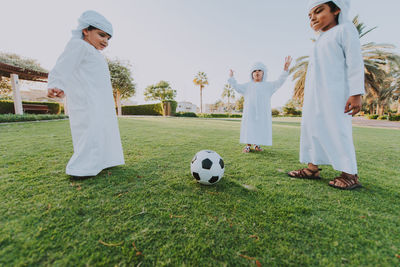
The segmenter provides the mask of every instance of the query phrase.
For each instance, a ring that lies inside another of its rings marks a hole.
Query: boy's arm
[[[67,89],[65,85],[71,75],[76,69],[80,63],[86,53],[86,49],[83,44],[81,40],[71,40],[67,45],[64,51],[57,60],[56,64],[49,74],[48,83],[48,97],[62,97],[65,90]]]
[[[233,72],[234,71],[230,70],[230,78],[228,80],[228,84],[236,91],[241,94],[244,94],[246,89],[246,86],[242,84],[238,84],[236,80],[233,76]]]
[[[277,81],[272,82],[273,88],[272,94],[278,90],[283,84],[286,80],[289,74],[289,68],[292,61],[292,57],[290,56],[286,56],[288,57],[285,57],[284,71],[283,72],[280,76]]]
[[[364,68],[364,63],[362,55],[361,46],[358,32],[352,23],[347,23],[349,24],[344,25],[342,33],[342,39],[341,41],[343,48],[345,59],[347,75],[348,82],[349,88],[349,96],[359,95],[363,95],[365,92],[365,88],[364,79],[365,75]]]
[[[273,87],[272,93],[276,92],[283,84],[286,80],[289,74],[289,71],[283,71],[279,77],[278,80],[271,82],[272,84],[272,89]]]
[[[347,69],[347,76],[349,88],[349,97],[346,103],[344,112],[352,116],[358,113],[361,109],[362,105],[361,95],[365,94],[365,90],[364,77],[365,79],[364,64],[358,32],[352,23],[347,25],[344,25],[342,35],[342,41],[345,58],[346,65]]]

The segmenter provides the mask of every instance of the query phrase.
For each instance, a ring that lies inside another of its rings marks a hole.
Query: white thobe
[[[256,82],[252,81],[245,84],[238,84],[234,77],[229,78],[228,82],[236,91],[244,96],[244,105],[240,135],[240,143],[272,146],[272,126],[271,103],[271,98],[274,92],[276,92],[282,85],[285,81],[288,75],[288,72],[284,71],[277,81],[271,82],[266,81],[260,82]]]
[[[114,102],[108,65],[103,55],[91,45],[81,39],[72,39],[67,45],[63,53],[58,59],[56,64],[49,74],[49,79],[48,88],[58,88],[63,90],[68,100],[67,102],[74,152],[66,167],[66,174],[76,176],[92,176],[96,175],[103,169],[114,166],[124,164],[124,159]]]
[[[304,96],[303,115],[301,126],[300,155],[300,163],[312,163],[316,165],[326,164],[331,165],[336,170],[352,174],[357,174],[357,167],[356,158],[352,135],[352,117],[344,112],[346,102],[350,96],[364,94],[364,66],[358,32],[351,22],[338,25],[321,34],[315,44],[309,62],[307,73]]]

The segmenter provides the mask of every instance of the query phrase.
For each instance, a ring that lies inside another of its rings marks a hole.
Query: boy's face
[[[82,31],[84,36],[84,40],[92,45],[98,50],[102,50],[108,46],[108,41],[111,37],[110,35],[103,31],[99,29],[94,29],[89,31],[88,29],[83,29]]]
[[[252,76],[254,81],[256,82],[260,82],[262,81],[264,72],[261,70],[256,70],[252,72]]]
[[[336,17],[340,14],[340,10],[336,10],[335,12],[332,12],[328,4],[321,4],[312,9],[309,14],[310,24],[311,28],[315,31],[321,31],[323,32],[328,30],[337,25],[336,21]]]

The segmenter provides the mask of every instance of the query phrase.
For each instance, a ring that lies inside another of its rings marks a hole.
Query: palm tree
[[[230,84],[225,84],[223,91],[222,96],[224,99],[226,96],[228,103],[228,111],[231,112],[231,108],[230,99],[234,99],[235,98],[235,94],[234,90],[231,86]]]
[[[208,79],[206,73],[202,72],[198,72],[193,81],[196,86],[197,84],[200,88],[200,112],[203,113],[202,108],[202,91],[206,84],[207,86],[208,84]]]
[[[361,46],[365,69],[365,82],[366,94],[364,97],[364,101],[371,105],[378,96],[384,82],[388,77],[387,65],[391,62],[398,60],[398,56],[391,51],[395,46],[388,44],[376,44],[371,42]],[[290,73],[293,74],[293,81],[296,81],[294,89],[293,99],[299,100],[303,103],[304,94],[304,90],[307,70],[309,61],[308,62],[309,56],[302,56],[297,59],[295,65],[290,69]],[[365,31],[366,25],[359,21],[359,17],[357,16],[352,20],[359,33],[359,37],[361,38],[376,28],[375,27]],[[382,92],[382,96],[388,96],[387,92],[385,93]]]

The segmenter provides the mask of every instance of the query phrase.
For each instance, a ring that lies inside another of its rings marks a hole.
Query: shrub
[[[122,114],[125,115],[155,115],[160,116],[158,115],[163,115],[163,108],[162,103],[159,103],[155,104],[138,105],[130,106],[122,106]]]
[[[381,116],[380,116],[376,119],[381,120],[386,120],[389,118],[385,115]]]
[[[274,109],[271,110],[272,116],[279,116],[280,112],[278,111],[280,110]]]
[[[175,114],[175,116],[180,117],[197,117],[196,113],[190,112],[179,112]]]
[[[379,116],[375,114],[370,114],[372,115],[368,115],[367,118],[370,119],[374,119],[374,120],[378,118]]]
[[[295,109],[297,108],[289,107],[285,106],[284,108],[283,106],[283,111],[284,115],[288,115],[301,116],[302,112],[302,111]]]
[[[389,120],[392,121],[400,121],[400,115],[391,115],[390,117],[389,115]]]
[[[60,112],[60,105],[59,103],[51,102],[45,102],[27,101],[23,101],[22,104],[34,104],[47,105],[49,109],[49,114],[59,114]],[[14,102],[9,100],[0,100],[0,114],[13,114],[15,113],[14,106]]]
[[[59,115],[39,114],[26,114],[22,115],[12,114],[0,114],[0,123],[13,122],[30,121],[49,120],[61,119],[68,118],[68,116],[63,115]]]

